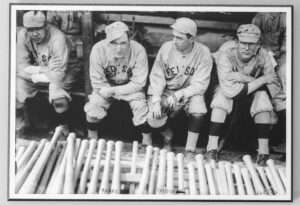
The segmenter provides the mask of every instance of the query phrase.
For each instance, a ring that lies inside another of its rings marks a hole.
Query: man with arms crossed
[[[209,160],[212,159],[217,160],[218,138],[222,134],[222,130],[226,117],[232,110],[233,100],[238,100],[247,98],[249,96],[252,101],[250,111],[251,115],[254,119],[258,138],[258,152],[257,163],[260,165],[264,165],[269,155],[269,147],[268,147],[270,127],[270,115],[273,109],[270,98],[271,99],[280,91],[280,85],[276,76],[272,63],[271,58],[265,49],[261,48],[258,43],[260,38],[260,30],[256,25],[249,24],[239,26],[237,33],[237,46],[220,53],[217,59],[217,66],[219,82],[220,83],[213,98],[211,105],[212,111],[208,145],[207,146],[207,156]]]

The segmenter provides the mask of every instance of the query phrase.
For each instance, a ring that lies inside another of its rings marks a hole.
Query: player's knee
[[[150,127],[154,128],[158,128],[162,127],[166,124],[167,120],[167,117],[165,117],[157,119],[152,117],[148,117],[147,120],[148,123]]]
[[[55,99],[52,101],[54,108],[57,113],[61,113],[66,112],[69,108],[69,103],[67,99],[68,98],[62,97],[64,98]]]
[[[225,95],[218,94],[220,95],[215,95],[210,105],[211,109],[217,109],[225,111],[226,114],[230,114],[232,110],[232,103],[233,105],[232,99],[229,99],[224,96]]]
[[[251,106],[250,111],[252,117],[259,113],[263,112],[267,112],[270,113],[273,109],[273,107],[269,98],[268,93],[267,95],[266,91],[256,91],[254,95],[254,99]]]
[[[92,117],[88,115],[86,115],[86,119],[88,123],[98,123],[102,120],[100,119],[99,119]]]
[[[226,110],[218,108],[214,108],[211,113],[211,121],[213,122],[217,122],[221,123],[225,122],[226,116],[227,115]]]

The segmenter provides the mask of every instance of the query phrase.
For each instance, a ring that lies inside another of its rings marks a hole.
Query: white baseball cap
[[[197,27],[196,23],[192,20],[188,18],[182,17],[183,18],[178,18],[174,24],[170,26],[172,28],[177,31],[181,33],[188,34],[189,34],[195,37],[197,33]]]
[[[240,41],[251,43],[256,43],[258,42],[260,38],[260,34],[261,32],[259,28],[256,25],[252,24],[244,24],[239,27],[237,31],[237,36]]]
[[[106,38],[109,42],[110,42],[122,36],[125,32],[129,31],[129,30],[128,26],[125,23],[118,21],[115,22],[109,25],[105,28]]]
[[[46,18],[44,14],[40,11],[28,11],[30,12],[26,12],[23,16],[23,26],[27,28],[36,27],[40,27],[44,26],[46,22]]]

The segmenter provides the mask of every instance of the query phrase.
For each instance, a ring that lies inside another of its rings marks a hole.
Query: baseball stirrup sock
[[[99,124],[99,122],[95,123],[87,122],[87,129],[93,131],[94,131],[98,130],[100,122]]]
[[[220,136],[222,134],[224,123],[215,122],[211,122],[210,125],[209,135],[212,136]]]
[[[198,142],[199,133],[195,133],[195,132],[188,131],[187,140],[185,149],[186,151],[190,151],[194,152],[196,150],[197,140]]]
[[[140,131],[142,133],[151,133],[151,128],[147,122],[146,122],[142,124],[137,126],[137,127]]]
[[[199,133],[203,124],[204,120],[204,116],[196,116],[198,117],[193,116],[189,116],[188,119],[188,131],[196,133]]]
[[[67,124],[69,119],[69,111],[68,111],[61,113],[57,113],[57,117],[59,125],[60,124]]]
[[[257,130],[257,134],[258,138],[265,139],[269,139],[270,133],[270,124],[264,124],[259,123],[255,124]]]

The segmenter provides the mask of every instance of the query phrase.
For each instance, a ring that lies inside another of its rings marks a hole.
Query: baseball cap
[[[30,12],[26,12],[23,16],[23,23],[24,27],[28,28],[33,27],[41,27],[45,25],[46,19],[45,15],[40,11],[28,11]]]
[[[172,28],[177,31],[185,34],[189,34],[195,37],[197,32],[197,27],[196,23],[192,20],[188,18],[182,17],[184,18],[178,18],[174,24],[170,26]]]
[[[128,26],[125,23],[118,21],[115,22],[109,25],[105,28],[106,38],[109,42],[110,42],[120,37],[127,31],[129,31],[129,30]]]
[[[256,25],[252,24],[244,24],[239,27],[237,31],[237,36],[240,41],[251,43],[257,43],[260,37],[260,30]]]

